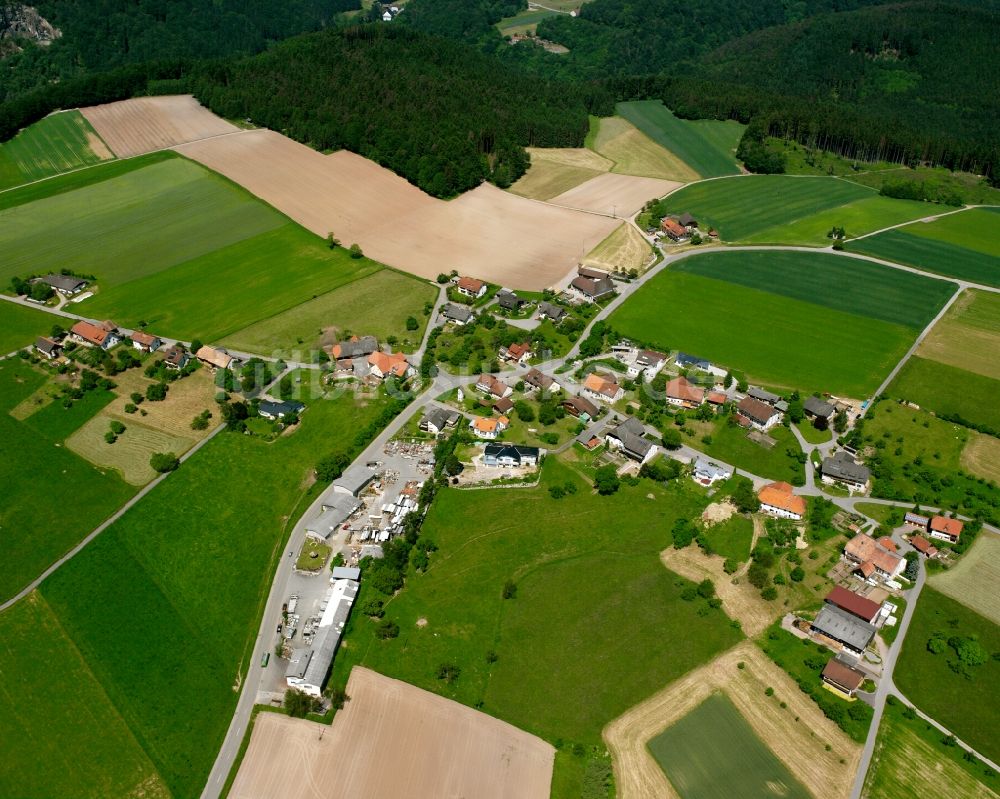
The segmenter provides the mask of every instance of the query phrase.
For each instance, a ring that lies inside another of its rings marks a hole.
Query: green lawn
[[[277,316],[319,296],[379,271],[382,266],[368,259],[351,259],[344,248],[329,250],[323,240],[291,222],[280,227],[205,254],[171,268],[106,290],[80,304],[80,311],[96,318],[111,318],[122,325],[133,326],[144,320],[151,329],[176,338],[217,341],[263,319]],[[294,321],[287,323],[290,335],[315,329],[306,317],[297,329]],[[285,347],[295,346],[296,338],[285,339]],[[372,312],[371,307],[354,312]]]
[[[1000,759],[1000,743],[995,734],[1000,725],[1000,661],[991,656],[1000,650],[1000,627],[932,588],[925,586],[916,607],[893,677],[900,691],[918,707],[978,751],[995,761]],[[985,662],[981,665],[966,667],[967,676],[954,671],[951,665],[960,662],[952,646],[935,655],[928,648],[928,640],[939,631],[946,639],[978,636],[979,645],[985,652]]]
[[[698,513],[705,500],[686,482],[665,488],[646,481],[607,497],[597,496],[569,466],[550,457],[543,467],[542,485],[533,489],[478,491],[445,490],[438,495],[422,530],[438,547],[425,574],[411,574],[404,590],[386,604],[386,617],[400,624],[398,639],[377,641],[372,621],[356,613],[335,665],[335,679],[343,682],[356,662],[476,707],[569,749],[573,743],[602,747],[600,729],[628,708],[737,641],[740,635],[720,610],[710,609],[704,601],[684,602],[678,597],[688,582],[665,570],[658,555],[669,543],[673,520]],[[557,758],[556,796],[579,796],[584,763],[578,757]],[[450,685],[435,678],[441,663],[458,664],[462,675]],[[556,501],[546,488],[569,481],[578,486],[577,494]],[[516,598],[501,598],[506,581],[516,584]],[[362,593],[371,597],[373,588],[362,583]],[[498,656],[493,664],[486,662],[490,650]],[[682,633],[697,626],[697,637]]]
[[[0,440],[9,456],[0,460],[0,483],[3,501],[0,505],[0,528],[3,532],[4,550],[4,568],[0,570],[0,598],[6,599],[20,590],[123,504],[136,491],[114,472],[99,469],[65,447],[63,440],[107,403],[100,392],[92,392],[67,412],[59,402],[40,410],[49,423],[29,417],[27,422],[19,422],[9,415],[9,410],[42,386],[48,380],[45,374],[19,360],[0,361]]]
[[[76,272],[96,275],[104,288],[135,280],[286,224],[284,217],[235,186],[198,165],[183,159],[169,159],[116,177],[0,212],[0,223],[5,235],[4,261],[0,268],[0,283],[5,285],[12,276],[56,271],[70,265]],[[204,286],[200,284],[192,294],[200,293]],[[203,274],[202,284],[211,279]]]
[[[238,697],[233,688],[244,673],[276,559],[280,556],[290,520],[296,519],[319,487],[309,490],[307,478],[314,463],[329,451],[356,452],[355,432],[375,419],[385,406],[384,400],[347,395],[334,399],[309,398],[299,429],[270,443],[256,438],[222,432],[148,495],[143,501],[46,581],[40,589],[79,656],[83,658],[174,796],[198,796],[223,738]],[[64,778],[56,769],[38,776],[43,785],[36,795],[59,796],[55,781]],[[43,665],[50,682],[63,679],[70,665],[61,660],[46,660]],[[34,657],[7,673],[16,685],[24,680],[19,670],[41,668]],[[69,756],[80,757],[89,741],[72,739],[65,748]],[[26,692],[21,699],[27,706],[41,706],[43,699]],[[81,783],[80,792],[99,789]],[[41,685],[37,690],[47,693],[52,685]]]
[[[778,442],[773,448],[768,449],[747,438],[747,430],[724,419],[720,419],[714,426],[711,434],[712,440],[710,445],[699,439],[693,440],[692,445],[704,451],[707,455],[766,478],[790,482],[794,485],[803,485],[805,481],[804,466],[788,453],[801,453],[801,448],[791,431],[781,425],[776,425],[767,434]]]
[[[948,243],[988,255],[1000,258],[1000,208],[975,208],[946,216],[928,223],[915,223],[904,228],[907,233],[929,239]]]
[[[740,174],[734,153],[744,130],[744,126],[732,121],[701,120],[693,121],[679,119],[658,100],[622,102],[616,105],[616,113],[626,119],[657,143],[676,155],[703,177],[711,177]]]
[[[930,237],[925,233],[924,226],[919,224],[891,230],[848,244],[849,250],[916,267],[928,271],[991,286],[1000,286],[1000,256]],[[964,216],[960,214],[943,220],[940,224]],[[980,241],[966,241],[981,247],[988,246]],[[916,235],[913,231],[919,228],[925,235]],[[1000,226],[994,221],[993,231]]]
[[[954,283],[922,276],[867,261],[822,253],[774,251],[709,252],[680,261],[674,269],[765,291],[840,311],[922,330],[959,287]]]
[[[391,269],[383,269],[363,279],[355,280],[295,307],[249,326],[226,337],[223,343],[238,350],[271,353],[306,349],[318,345],[322,332],[335,327],[339,335],[346,332],[375,335],[381,342],[390,336],[398,337],[401,348],[408,352],[417,347],[422,339],[428,319],[423,312],[425,303],[434,301],[438,291],[426,282]],[[407,331],[406,322],[411,315],[420,325],[416,331]]]
[[[753,523],[749,518],[741,515],[737,515],[724,522],[711,526],[704,532],[704,536],[714,552],[724,558],[744,562],[749,558],[753,533]]]
[[[793,387],[809,392],[820,390],[861,398],[875,390],[908,348],[915,335],[911,328],[697,275],[668,269],[646,283],[610,317],[610,325],[622,335],[663,348],[678,349],[698,354],[728,368],[743,370],[748,378],[775,387]],[[866,343],[863,347],[851,348],[851,358],[845,358],[845,340],[833,331],[849,331],[850,336]]]
[[[824,430],[820,430],[815,427],[810,420],[805,418],[796,425],[805,440],[811,444],[822,444],[830,441],[833,433],[830,429]]]
[[[90,140],[96,141],[104,150],[103,145],[96,133],[79,111],[73,110],[49,115],[20,132],[12,139],[0,145],[0,188],[18,185],[82,167],[92,165],[113,157],[108,150],[106,158],[102,159],[91,149]]]
[[[678,213],[689,212],[704,226],[714,226],[725,241],[740,241],[762,233],[769,228],[786,225],[856,201],[877,196],[873,190],[832,177],[798,177],[779,175],[753,175],[693,184],[670,195],[668,202],[670,211]]]
[[[771,799],[777,795],[788,799],[810,799],[810,794],[757,735],[729,698],[721,693],[715,693],[648,743],[648,748],[682,799],[726,799],[737,796],[743,799]]]
[[[4,713],[4,723],[0,727],[0,795],[7,797],[74,797],[98,799],[115,796],[142,796],[165,799],[169,795],[153,764],[111,701],[43,598],[35,593],[0,615],[0,700]],[[111,626],[126,621],[104,615]]]
[[[996,434],[1000,434],[1000,380],[995,379],[934,361],[914,356],[909,359],[888,389],[891,396],[914,402],[941,415],[964,420],[973,424],[988,427]]]
[[[30,346],[36,337],[49,334],[54,324],[64,321],[43,311],[21,306],[10,302],[0,301],[0,355]]]

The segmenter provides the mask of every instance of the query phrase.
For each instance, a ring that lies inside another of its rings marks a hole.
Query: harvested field
[[[587,143],[596,152],[613,162],[612,172],[687,182],[699,179],[699,174],[675,154],[654,141],[625,119],[616,116],[592,121],[593,141]]]
[[[608,271],[626,271],[634,269],[641,273],[653,263],[653,253],[649,244],[642,235],[632,224],[625,222],[607,238],[591,251],[583,260],[583,264]]]
[[[983,291],[969,289],[964,291],[944,316],[932,329],[916,351],[919,356],[995,379],[1000,379],[1000,360],[996,357],[1000,349],[1000,295]]]
[[[510,187],[510,192],[532,199],[547,200],[607,171],[613,166],[612,162],[590,150],[579,148],[557,148],[551,149],[527,148],[532,162],[526,174]]]
[[[378,797],[382,799],[438,799],[442,797],[475,797],[479,799],[548,799],[555,751],[551,745],[506,723],[452,701],[360,667],[354,667],[346,690],[350,699],[330,727],[266,712],[257,716],[249,747],[229,795],[233,799],[261,799],[280,795],[285,799],[337,799],[351,797]],[[392,768],[385,768],[387,754],[391,758]]]
[[[743,631],[750,637],[756,636],[769,626],[779,612],[760,596],[760,592],[744,579],[737,584],[733,584],[733,576],[726,574],[723,569],[725,559],[718,555],[707,556],[698,546],[689,546],[683,549],[670,548],[661,552],[661,560],[667,568],[696,583],[708,578],[713,582],[726,614],[741,623]]]
[[[724,653],[707,665],[690,673],[619,717],[604,729],[604,738],[613,755],[618,799],[675,799],[678,795],[647,748],[647,743],[665,729],[681,719],[716,691],[723,691],[763,742],[816,799],[840,799],[849,795],[862,748],[854,743],[803,694],[789,676],[768,659],[755,645],[747,641]],[[774,687],[774,695],[768,698],[764,692],[767,687]],[[726,757],[736,757],[739,753],[728,751]],[[745,669],[736,668],[739,662],[745,662]],[[788,703],[783,710],[779,702]]]
[[[204,108],[190,94],[177,96],[143,97],[80,109],[82,114],[116,156],[123,158],[168,148],[180,144],[239,131],[236,127]]]
[[[345,244],[357,242],[369,257],[423,277],[432,278],[453,268],[496,283],[529,290],[541,290],[556,283],[578,264],[582,257],[611,233],[617,220],[529,201],[485,184],[452,201],[440,201],[429,196],[393,173],[355,154],[342,151],[327,157],[272,131],[260,130],[181,146],[176,149],[243,186],[321,237],[332,231]]]
[[[951,568],[930,578],[930,584],[936,589],[995,623],[1000,624],[1000,536],[983,532],[977,539],[969,551]]]
[[[968,442],[961,453],[960,461],[963,468],[977,476],[1000,483],[1000,439],[984,434],[972,433]]]
[[[605,173],[597,176],[563,193],[551,198],[550,203],[575,209],[622,217],[626,217],[638,212],[649,200],[666,194],[682,185],[678,182],[646,177]]]

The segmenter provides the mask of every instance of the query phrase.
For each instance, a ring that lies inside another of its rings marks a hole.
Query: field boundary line
[[[899,223],[874,231],[844,240],[846,242],[856,242],[877,235],[881,233],[919,223],[929,223],[948,216],[975,209],[984,206],[974,205],[964,205],[963,207],[951,210],[938,214],[934,214],[921,218]]]

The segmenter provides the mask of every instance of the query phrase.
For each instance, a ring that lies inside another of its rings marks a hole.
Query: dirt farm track
[[[256,720],[248,749],[229,795],[230,799],[437,799],[465,797],[480,799],[548,799],[555,751],[551,745],[502,721],[452,701],[356,666],[347,685],[348,702],[330,727],[277,714],[261,713]]]

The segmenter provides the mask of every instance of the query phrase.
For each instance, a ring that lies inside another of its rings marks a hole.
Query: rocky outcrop
[[[42,46],[48,46],[62,35],[60,31],[40,15],[36,9],[27,5],[12,3],[4,3],[0,0],[0,56],[21,50],[18,42],[29,41]]]

